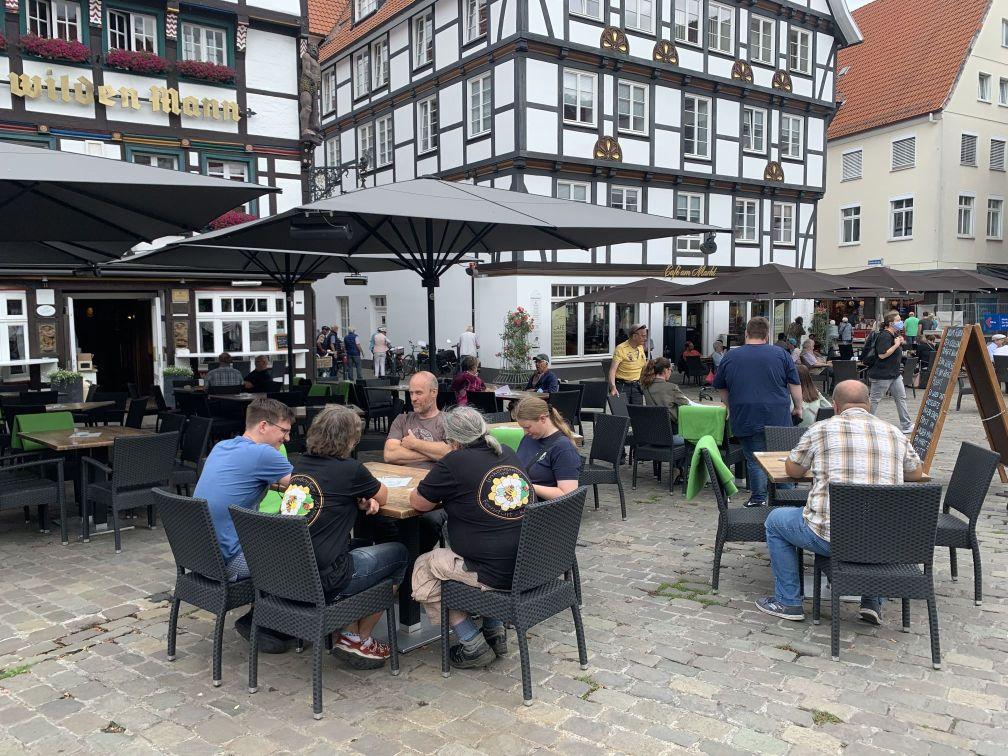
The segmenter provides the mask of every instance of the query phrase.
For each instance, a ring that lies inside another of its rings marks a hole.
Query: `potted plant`
[[[234,69],[228,66],[207,62],[183,60],[177,62],[175,66],[177,73],[181,77],[221,84],[233,84],[236,74]]]
[[[167,406],[174,408],[174,391],[176,381],[182,382],[192,378],[193,372],[190,368],[170,365],[164,368],[162,373],[163,377],[163,392]]]
[[[83,402],[83,374],[76,371],[58,369],[47,374],[52,389],[58,390],[58,397],[61,402]]]
[[[106,55],[106,64],[111,67],[142,74],[152,75],[165,73],[169,66],[168,60],[152,52],[144,51],[134,51],[118,49],[112,49]]]
[[[520,387],[524,386],[532,372],[531,367],[531,345],[528,337],[534,329],[534,321],[530,314],[521,306],[507,313],[504,324],[504,330],[501,336],[503,349],[496,355],[502,358],[502,370],[497,379],[498,383],[516,384]]]
[[[42,37],[32,34],[27,34],[19,37],[19,46],[24,54],[51,60],[57,60],[78,63],[84,63],[90,61],[91,53],[89,46],[80,42],[53,38]]]

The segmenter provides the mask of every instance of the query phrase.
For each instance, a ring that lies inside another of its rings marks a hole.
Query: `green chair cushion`
[[[721,444],[724,439],[724,433],[727,414],[727,408],[723,405],[687,405],[678,408],[678,427],[679,433],[687,442],[694,442],[705,436],[712,436],[716,444]]]
[[[309,389],[308,396],[323,396],[327,397],[330,396],[330,385],[326,384],[319,384],[315,383]]]
[[[282,496],[280,492],[270,489],[266,493],[259,505],[259,511],[264,513],[275,514],[279,513],[282,502]],[[282,444],[279,449],[285,458],[287,457],[286,447]]]
[[[490,430],[490,434],[495,438],[503,445],[507,446],[516,451],[524,435],[524,431],[520,428],[494,428]]]
[[[69,412],[53,412],[27,415],[19,415],[15,417],[11,443],[12,448],[27,451],[35,451],[47,448],[39,444],[21,438],[19,434],[23,432],[38,432],[54,430],[72,430],[74,426],[73,415]]]

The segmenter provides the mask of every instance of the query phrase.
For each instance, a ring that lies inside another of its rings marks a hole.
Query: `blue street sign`
[[[983,316],[981,320],[982,330],[986,333],[1008,333],[1008,313],[988,313]]]

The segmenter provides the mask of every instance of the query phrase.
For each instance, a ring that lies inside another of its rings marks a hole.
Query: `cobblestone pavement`
[[[840,663],[829,658],[829,625],[775,621],[755,610],[752,601],[773,588],[764,546],[727,546],[719,596],[710,594],[709,580],[716,515],[710,493],[686,503],[678,491],[672,498],[647,472],[636,492],[627,487],[629,520],[621,523],[615,491],[605,491],[601,510],[587,509],[579,548],[590,668],[579,670],[570,617],[556,617],[530,632],[535,705],[523,707],[516,644],[511,634],[512,654],[488,668],[441,677],[436,643],[402,658],[403,675],[351,671],[328,657],[324,669],[325,718],[315,722],[311,715],[311,655],[261,656],[258,694],[246,693],[247,646],[227,623],[222,688],[211,687],[211,619],[183,604],[177,662],[166,661],[167,595],[175,580],[173,563],[162,530],[126,532],[123,553],[116,556],[108,536],[62,548],[57,537],[25,531],[20,511],[5,512],[0,522],[0,558],[6,587],[0,601],[0,753],[261,753],[294,752],[426,753],[615,752],[646,754],[684,750],[707,753],[898,752],[919,756],[949,752],[1008,753],[1008,561],[1005,486],[995,481],[978,526],[984,562],[984,604],[973,606],[970,556],[960,555],[961,581],[950,582],[947,551],[936,554],[936,572],[944,669],[931,669],[924,604],[913,603],[911,634],[902,634],[893,608],[878,629],[857,621],[855,605],[843,604]],[[949,416],[934,473],[946,481],[960,440],[983,437],[971,396]],[[894,420],[891,401],[882,413]]]

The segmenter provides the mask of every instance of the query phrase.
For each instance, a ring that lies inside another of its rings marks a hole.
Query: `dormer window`
[[[358,22],[375,11],[378,6],[378,0],[354,0],[355,22]]]

